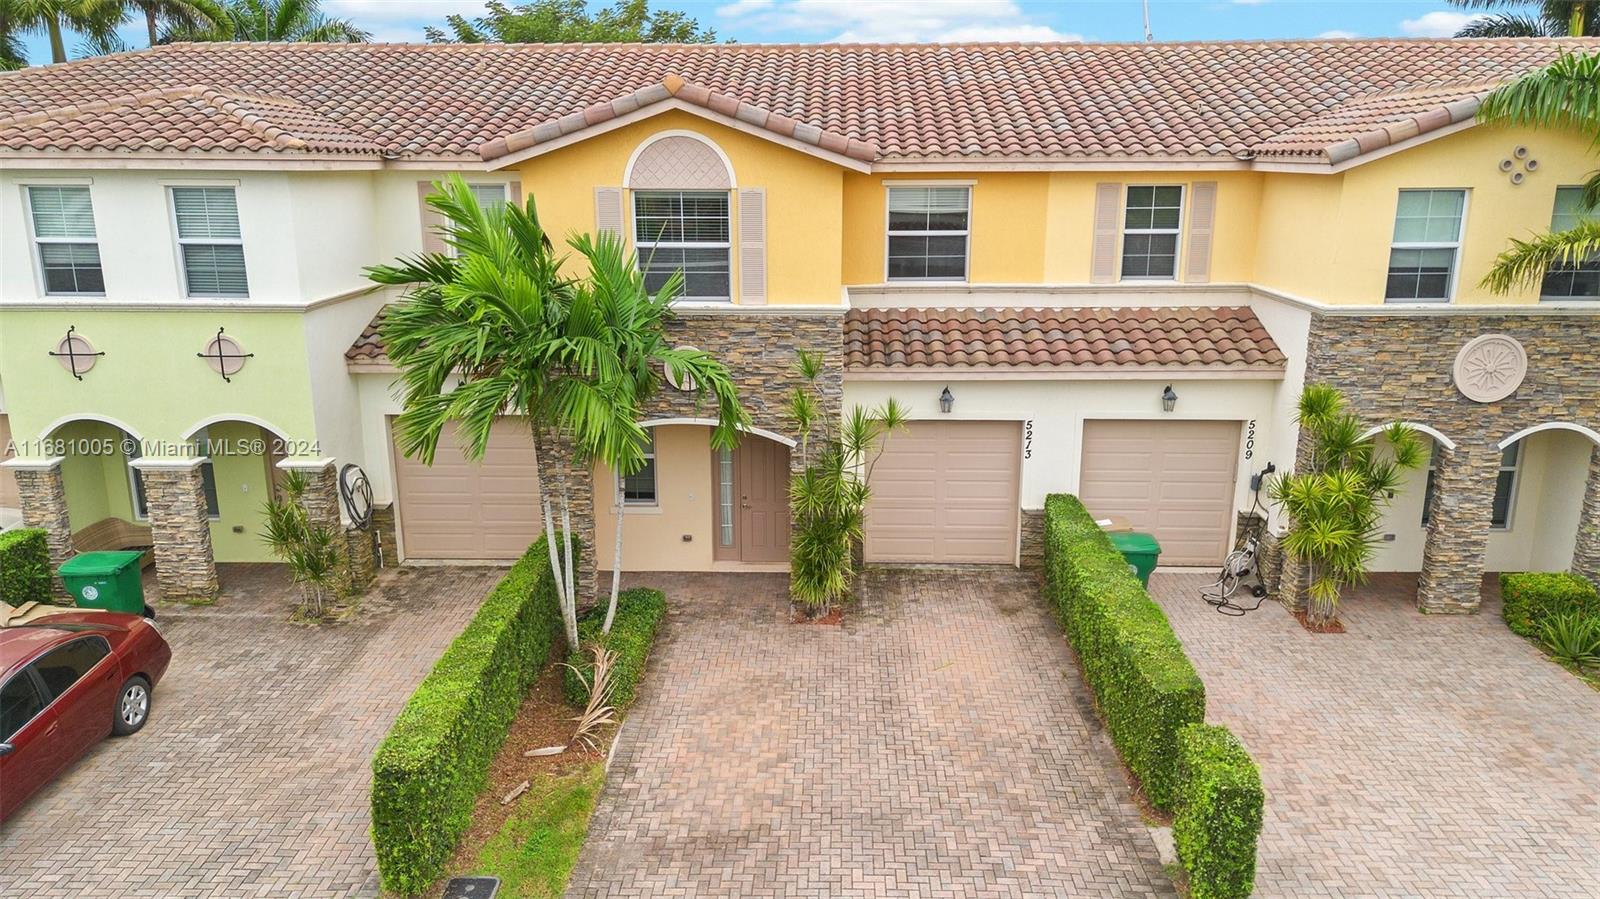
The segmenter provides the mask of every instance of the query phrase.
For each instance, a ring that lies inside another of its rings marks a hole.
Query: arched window
[[[634,241],[649,290],[659,290],[675,272],[682,270],[684,279],[681,297],[707,301],[731,301],[731,250],[730,195],[735,183],[731,166],[720,150],[696,134],[670,132],[657,136],[640,147],[629,164],[625,182],[632,195]]]

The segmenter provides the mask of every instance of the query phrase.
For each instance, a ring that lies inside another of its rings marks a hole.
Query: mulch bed
[[[835,606],[827,614],[814,617],[809,616],[803,609],[796,608],[791,623],[800,624],[838,626],[842,624],[844,613],[842,606]]]
[[[1326,622],[1316,623],[1310,620],[1305,610],[1295,610],[1294,616],[1304,629],[1311,633],[1330,634],[1343,634],[1347,632],[1342,622],[1336,618]]]
[[[597,735],[598,752],[575,746],[555,756],[526,757],[522,754],[527,750],[566,744],[573,734],[575,717],[581,713],[565,703],[562,686],[563,667],[553,660],[530,689],[512,724],[505,742],[490,768],[487,783],[475,806],[471,824],[461,839],[441,878],[425,895],[431,899],[441,897],[447,878],[471,871],[484,844],[500,830],[517,806],[517,802],[502,804],[501,800],[525,780],[538,784],[538,779],[566,774],[603,760],[615,736],[615,726],[604,727]]]

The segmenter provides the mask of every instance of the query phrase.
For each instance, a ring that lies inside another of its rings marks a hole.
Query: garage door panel
[[[907,431],[893,435],[873,474],[871,499],[867,512],[866,555],[869,561],[1014,563],[1015,556],[1018,472],[1021,447],[1021,427],[1015,422],[924,422],[913,422]]]
[[[537,468],[531,436],[524,424],[507,420],[494,426],[483,459],[469,463],[462,454],[460,437],[450,430],[442,434],[432,467],[394,451],[400,527],[404,552],[409,559],[517,559],[541,531]]]
[[[1219,562],[1231,546],[1235,473],[1240,429],[1236,421],[1120,421],[1098,420],[1085,422],[1079,495],[1092,514],[1101,518],[1112,515],[1127,518],[1135,529],[1154,533],[1162,547],[1161,563],[1178,565],[1213,564]]]

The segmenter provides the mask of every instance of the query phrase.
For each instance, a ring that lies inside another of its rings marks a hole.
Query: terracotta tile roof
[[[384,343],[378,331],[388,306],[383,306],[373,317],[345,353],[347,364],[366,365],[384,365],[388,364]]]
[[[1482,96],[1492,89],[1492,83],[1434,85],[1385,91],[1344,103],[1327,113],[1285,130],[1257,145],[1254,150],[1260,157],[1320,155],[1325,161],[1335,164],[1404,140],[1470,119],[1476,114]]]
[[[375,155],[382,151],[377,143],[329,120],[304,105],[284,98],[227,93],[206,87],[181,87],[145,91],[0,119],[0,147],[13,150],[230,152],[291,152]]]
[[[852,139],[838,132],[815,127],[742,101],[733,95],[712,90],[703,85],[689,83],[677,75],[668,75],[662,83],[637,90],[617,98],[510,135],[485,142],[478,149],[483,160],[491,160],[535,146],[674,98],[763,129],[840,155],[869,162],[878,156],[877,144]]]
[[[300,105],[352,135],[362,135],[395,157],[479,159],[482,145],[563,121],[589,123],[620,98],[655,88],[674,75],[705,95],[705,102],[755,110],[781,131],[790,120],[836,140],[877,147],[879,161],[1024,159],[1043,161],[1127,157],[1231,159],[1351,102],[1380,92],[1445,84],[1478,85],[1517,75],[1570,50],[1600,47],[1597,39],[1500,39],[1103,44],[833,45],[624,45],[182,44],[0,74],[0,119],[154,91],[203,86],[228,94],[267,95]],[[103,146],[177,139],[178,133],[158,124]],[[1282,146],[1275,152],[1320,158],[1325,149]],[[3,128],[0,143],[12,147],[11,128]]]
[[[1095,308],[970,309],[855,309],[846,314],[845,353],[847,371],[902,371],[933,368],[1006,369],[1089,369],[1131,367],[1197,367],[1242,370],[1279,370],[1286,364],[1285,356],[1249,307],[1147,307]]]

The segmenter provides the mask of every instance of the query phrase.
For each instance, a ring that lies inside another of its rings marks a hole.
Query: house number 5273
[[[1033,420],[1024,420],[1024,427],[1025,438],[1024,443],[1024,459],[1031,459],[1032,444],[1033,436]]]

